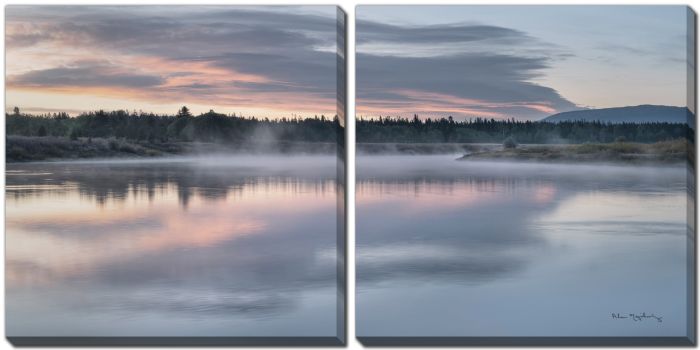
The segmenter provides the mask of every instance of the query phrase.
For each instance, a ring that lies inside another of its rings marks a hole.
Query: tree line
[[[310,118],[283,118],[277,119],[246,117],[218,113],[211,111],[194,116],[186,106],[171,115],[119,110],[86,112],[73,117],[64,112],[38,115],[24,114],[16,107],[12,113],[6,113],[6,135],[67,137],[74,140],[81,138],[119,138],[150,143],[188,141],[227,143],[237,143],[255,141],[282,141],[335,142],[343,137],[337,116],[328,119],[323,115]],[[570,121],[558,122],[502,120],[479,118],[457,121],[452,118],[421,119],[416,114],[412,119],[399,117],[361,118],[356,121],[356,140],[361,143],[499,143],[509,138],[519,143],[583,143],[588,142],[605,143],[623,140],[647,143],[682,138],[693,140],[694,131],[686,124],[661,122],[647,123],[610,123],[595,121]]]
[[[140,112],[130,112],[122,110],[88,112],[72,117],[65,113],[54,113],[38,115],[24,114],[16,107],[12,113],[6,113],[6,135],[67,137],[74,140],[81,138],[121,138],[129,140],[155,143],[164,142],[191,141],[225,143],[236,143],[256,141],[271,141],[336,142],[341,131],[337,116],[330,118],[323,116],[311,118],[285,118],[277,119],[246,117],[218,113],[211,111],[194,116],[186,106],[173,115],[168,115]]]
[[[612,123],[596,121],[565,121],[561,122],[529,121],[517,121],[513,119],[500,120],[483,118],[477,118],[456,122],[452,117],[435,119],[420,119],[416,114],[412,119],[399,117],[384,117],[369,119],[360,118],[356,122],[356,140],[360,143],[500,143],[509,138],[521,143],[605,143],[619,141],[624,141],[648,143],[681,138],[694,139],[694,132],[687,124],[662,122],[644,123]]]

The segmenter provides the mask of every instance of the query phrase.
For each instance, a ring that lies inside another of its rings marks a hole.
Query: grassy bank
[[[648,144],[627,142],[599,143],[592,143],[568,145],[521,145],[512,148],[500,147],[496,149],[487,149],[466,154],[459,160],[500,160],[564,162],[611,162],[634,163],[679,163],[685,161],[688,156],[688,144],[686,140],[678,139],[679,140],[657,142]]]
[[[416,155],[445,154],[449,154],[470,153],[481,149],[488,146],[484,144],[464,143],[356,143],[356,150],[358,154],[393,154]],[[497,147],[499,144],[489,144],[493,147]]]
[[[54,137],[50,136],[42,137],[9,135],[6,139],[6,162],[40,161],[45,160],[62,160],[92,158],[140,158],[181,155],[255,153],[277,153],[334,154],[336,147],[335,143],[321,142],[285,142],[242,144],[227,144],[196,142],[163,142],[131,141],[113,138],[79,138],[72,140],[65,137]]]
[[[182,148],[172,144],[150,145],[114,139],[95,138],[91,139],[83,138],[73,140],[63,137],[42,137],[6,136],[6,158],[8,162],[32,161],[58,159],[100,158],[121,157],[151,157],[182,153]]]

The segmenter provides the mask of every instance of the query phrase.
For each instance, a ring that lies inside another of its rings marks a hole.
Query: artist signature
[[[613,319],[630,319],[636,322],[647,320],[655,320],[660,323],[662,322],[662,317],[654,314],[647,314],[644,312],[640,314],[631,313],[625,314],[617,313],[613,313],[611,314]]]

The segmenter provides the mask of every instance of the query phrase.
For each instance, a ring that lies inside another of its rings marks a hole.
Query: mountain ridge
[[[596,121],[614,123],[648,123],[657,122],[680,123],[687,123],[690,113],[687,107],[683,107],[644,104],[646,105],[617,107],[594,109],[587,109],[562,112],[546,117],[541,121],[550,122],[577,121]]]

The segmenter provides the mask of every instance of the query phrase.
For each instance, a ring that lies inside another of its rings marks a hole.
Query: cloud
[[[510,117],[525,119],[540,118],[559,111],[577,109],[576,105],[563,97],[555,90],[535,82],[549,66],[551,61],[562,57],[560,50],[516,30],[486,25],[439,25],[406,27],[360,21],[358,25],[358,43],[366,43],[357,56],[358,110],[360,114],[379,115],[411,115],[415,113],[463,116]],[[454,46],[442,52],[439,48]],[[538,48],[538,54],[533,54],[533,48]],[[412,53],[415,48],[418,54]]]
[[[12,6],[8,8],[8,23],[12,30],[7,37],[13,39],[31,35],[32,42],[45,41],[98,45],[142,52],[146,50],[157,49],[159,54],[167,55],[176,52],[191,54],[204,45],[208,52],[227,52],[233,49],[225,44],[244,45],[234,49],[243,51],[271,50],[302,45],[301,49],[317,42],[334,43],[336,17],[282,11],[286,7],[277,7],[281,11],[257,10],[253,6],[233,7],[202,7],[174,6],[169,9],[153,6]]]
[[[158,76],[143,74],[136,74],[125,72],[118,67],[96,62],[83,62],[78,65],[71,67],[60,67],[41,70],[36,70],[7,78],[9,86],[17,86],[32,87],[36,86],[47,87],[100,87],[109,86],[122,88],[127,87],[137,88],[158,86],[164,83],[164,79]]]
[[[424,58],[381,56],[358,54],[357,59],[358,104],[361,111],[365,107],[371,111],[381,112],[382,101],[395,101],[394,106],[387,109],[386,113],[395,112],[405,114],[439,112],[436,107],[430,108],[431,104],[464,116],[482,116],[489,113],[493,115],[534,118],[564,110],[576,109],[576,105],[559,95],[556,90],[530,82],[538,76],[537,72],[547,67],[545,59],[489,54],[448,56]],[[412,108],[401,112],[401,107]],[[458,113],[461,109],[466,112]]]
[[[356,25],[357,29],[358,43],[372,42],[374,41],[400,43],[442,43],[447,42],[451,43],[481,41],[490,40],[500,40],[512,42],[529,38],[526,34],[520,31],[508,28],[486,25],[456,24],[420,26],[404,26],[384,24],[370,21],[358,20]]]
[[[239,86],[246,86],[250,89],[256,90],[279,89],[290,89],[306,91],[324,95],[328,98],[335,96],[335,79],[328,79],[336,74],[335,53],[323,52],[314,52],[306,54],[299,54],[296,58],[281,54],[241,53],[234,53],[219,57],[213,59],[213,64],[225,68],[235,69],[243,73],[262,76],[266,75],[274,79],[265,83],[253,82],[239,84]]]
[[[117,96],[127,96],[160,101],[191,101],[212,106],[266,108],[270,93],[282,91],[295,98],[278,100],[274,108],[295,112],[307,107],[320,108],[312,112],[335,112],[336,66],[336,19],[334,7],[296,7],[274,6],[264,8],[221,6],[175,6],[169,7],[147,6],[10,6],[7,13],[8,74],[15,77],[15,84],[32,83],[35,89],[54,86],[58,79],[75,87],[90,87],[100,80],[103,87],[132,88],[131,92],[114,90]],[[99,58],[108,58],[113,70],[149,72],[147,74],[105,75],[102,68],[83,65]],[[23,60],[40,60],[39,51],[52,53],[51,57],[40,63],[43,69],[30,71],[20,66]],[[157,93],[146,89],[154,86],[162,87]],[[313,102],[301,104],[296,100]]]

